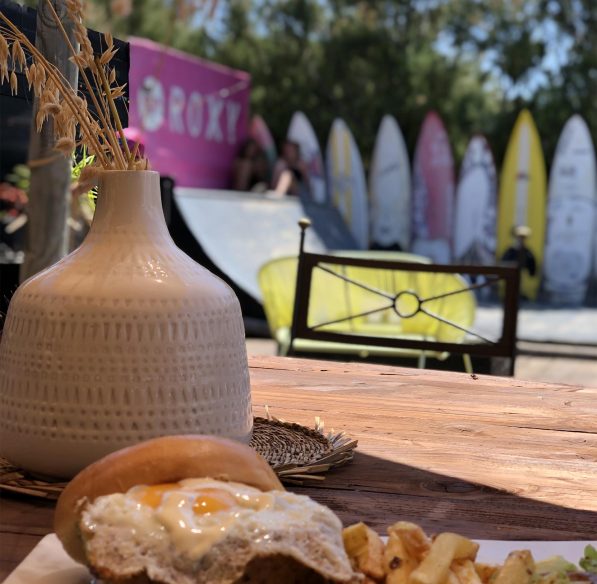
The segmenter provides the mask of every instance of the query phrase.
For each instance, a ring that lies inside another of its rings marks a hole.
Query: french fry
[[[408,554],[420,562],[427,553],[431,546],[431,542],[420,526],[410,522],[401,521],[396,523],[388,528],[388,534],[395,534],[400,537],[405,547]]]
[[[476,558],[479,548],[479,544],[467,538],[462,536],[456,535],[457,540],[456,543],[456,548],[454,554],[454,559],[459,560],[463,560],[468,559],[474,561]]]
[[[489,584],[494,576],[499,570],[501,566],[481,563],[475,563],[475,569],[479,577],[483,584]]]
[[[451,572],[453,572],[457,578],[458,584],[483,584],[476,571],[474,563],[470,560],[457,560],[452,563],[451,568]]]
[[[415,559],[408,554],[406,547],[401,538],[394,532],[390,532],[384,553],[384,565],[386,573],[386,584],[409,584],[409,578],[417,563]]]
[[[534,561],[531,554],[528,550],[510,552],[504,564],[495,577],[492,584],[527,584],[531,581],[534,571]]]
[[[383,563],[384,559],[384,544],[379,535],[363,523],[358,523],[348,527],[343,530],[343,539],[345,549],[355,568],[366,576],[374,580],[382,580],[385,574]]]
[[[451,564],[454,559],[469,559],[474,560],[479,546],[474,542],[457,534],[449,533],[442,533],[435,538],[428,553],[416,570],[412,572],[410,579],[410,584],[442,584],[446,581]]]
[[[536,568],[531,552],[527,550],[511,552],[502,566],[475,562],[479,545],[463,536],[448,532],[440,534],[431,541],[419,525],[401,520],[388,528],[388,541],[385,545],[377,534],[363,523],[353,525],[343,530],[344,546],[355,571],[361,572],[362,584],[532,584]],[[541,584],[555,584],[558,575],[555,571],[541,580]]]

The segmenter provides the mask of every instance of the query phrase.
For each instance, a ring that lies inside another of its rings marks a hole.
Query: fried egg
[[[150,575],[157,556],[163,565],[163,557],[170,556],[169,564],[186,573],[223,561],[221,573],[232,573],[229,564],[237,562],[225,557],[228,550],[235,550],[242,555],[245,564],[254,558],[273,555],[290,557],[334,582],[350,581],[352,570],[343,546],[341,523],[332,511],[307,497],[282,491],[264,492],[242,484],[205,479],[189,479],[176,483],[134,487],[127,492],[100,497],[86,506],[82,514],[80,526],[87,548],[88,555],[95,559],[105,556],[106,541],[112,537],[127,542],[123,556],[139,549],[149,560],[142,570]]]

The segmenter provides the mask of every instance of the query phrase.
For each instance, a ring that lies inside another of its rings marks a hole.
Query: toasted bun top
[[[242,483],[263,490],[283,490],[281,483],[267,462],[249,446],[226,439],[200,435],[182,435],[157,438],[111,453],[81,471],[67,486],[58,500],[54,520],[54,529],[68,554],[78,562],[85,563],[85,554],[78,527],[80,516],[84,503],[93,501],[100,496],[128,491],[132,486],[176,482],[190,478],[205,478]]]

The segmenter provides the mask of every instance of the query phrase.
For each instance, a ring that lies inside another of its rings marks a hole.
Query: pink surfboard
[[[441,119],[438,114],[432,111],[425,117],[416,146],[413,168],[412,219],[412,242],[411,249],[413,253],[430,257],[435,263],[448,263],[452,256],[452,238],[455,184],[454,162],[448,135]]]
[[[263,150],[267,158],[269,170],[270,174],[271,174],[277,158],[277,152],[275,142],[267,125],[261,116],[257,115],[252,117],[249,134],[259,145]]]

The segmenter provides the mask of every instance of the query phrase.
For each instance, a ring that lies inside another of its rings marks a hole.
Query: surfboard
[[[382,120],[378,131],[372,156],[369,178],[370,210],[371,216],[371,240],[378,247],[391,249],[408,250],[410,243],[410,213],[411,181],[408,155],[403,136],[398,124],[393,116],[385,115]]]
[[[526,244],[536,262],[536,271],[534,276],[530,275],[527,270],[523,270],[521,282],[521,291],[528,299],[536,299],[539,290],[543,260],[545,227],[546,221],[546,175],[545,164],[539,135],[529,110],[523,110],[519,115],[509,140],[501,173],[498,209],[498,221],[497,260],[501,259],[506,251],[515,243],[512,234],[513,227],[522,225],[530,227],[531,233]]]
[[[361,157],[352,134],[343,120],[337,118],[332,125],[327,145],[326,157],[328,181],[332,203],[338,209],[360,248],[366,250],[369,246],[369,231],[368,202],[365,176]]]
[[[258,281],[258,273],[262,265],[273,258],[298,254],[300,234],[297,222],[307,214],[298,197],[285,197],[232,191],[176,187],[174,200],[184,222],[197,242],[211,261],[238,287],[260,303],[262,299]],[[308,229],[306,247],[316,253],[324,253],[327,247],[315,229]],[[252,237],[244,237],[247,227],[251,226]]]
[[[545,290],[553,302],[579,305],[584,301],[591,272],[591,262],[594,242],[596,194],[597,195],[595,150],[588,127],[581,116],[575,114],[566,123],[559,138],[550,174],[549,185],[545,255]]]
[[[322,204],[327,203],[327,190],[325,172],[322,155],[317,137],[310,122],[304,113],[300,112],[295,112],[291,120],[287,134],[287,139],[299,144],[301,157],[308,170],[311,197],[316,202]]]
[[[454,163],[449,138],[444,125],[438,114],[432,111],[427,114],[424,120],[416,146],[413,169],[412,217],[411,230],[412,244],[411,251],[416,254],[430,257],[435,263],[449,263],[452,253],[452,235],[455,181],[454,174]]]
[[[269,175],[271,176],[273,169],[277,159],[277,152],[275,142],[266,123],[262,117],[256,114],[252,119],[250,125],[249,134],[259,145],[265,153],[268,163]]]
[[[459,263],[483,265],[494,264],[496,250],[497,174],[491,149],[485,137],[481,135],[474,135],[469,142],[461,165],[456,195],[454,229],[454,259]]]

